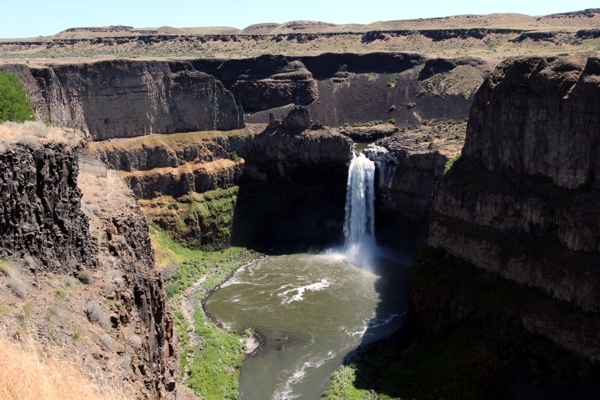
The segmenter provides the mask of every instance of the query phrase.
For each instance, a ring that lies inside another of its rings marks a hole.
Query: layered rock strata
[[[376,202],[378,212],[388,216],[394,215],[415,221],[422,221],[427,217],[431,204],[435,186],[444,173],[446,164],[459,153],[464,143],[465,123],[457,124],[450,124],[442,122],[435,126],[424,126],[405,132],[399,132],[387,138],[379,140],[364,150],[365,155],[377,163]]]
[[[193,69],[188,63],[171,64],[167,62],[118,60],[84,64],[49,65],[42,67],[30,67],[23,65],[3,65],[2,69],[17,74],[24,83],[30,96],[35,104],[38,118],[51,120],[54,125],[68,127],[88,132],[94,140],[140,136],[155,133],[167,133],[206,130],[229,130],[243,127],[243,115],[232,95],[221,83],[211,76]]]
[[[596,179],[597,161],[594,154],[600,134],[598,92],[600,86],[598,58],[573,57],[526,58],[507,61],[498,67],[476,94],[469,121],[463,156],[440,181],[434,198],[429,231],[428,244],[470,262],[484,272],[531,290],[546,298],[537,308],[508,306],[494,310],[516,314],[530,331],[541,333],[557,343],[593,360],[599,359],[600,342],[594,334],[599,324],[600,290],[599,214],[596,207],[600,199]],[[424,332],[437,324],[432,320],[434,304],[453,304],[455,308],[437,307],[446,319],[446,327],[432,330],[434,337],[486,307],[474,296],[453,297],[443,291],[420,286],[411,293],[415,319]],[[569,319],[560,312],[562,301],[570,307]],[[527,290],[515,289],[512,297],[524,296]],[[429,312],[417,311],[429,307]]]

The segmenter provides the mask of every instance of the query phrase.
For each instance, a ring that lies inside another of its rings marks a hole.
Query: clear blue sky
[[[274,22],[281,23],[293,20],[309,20],[329,22],[338,24],[349,23],[366,23],[389,20],[436,17],[465,14],[486,14],[498,12],[506,12],[539,15],[600,7],[597,0],[501,0],[497,1],[477,0],[450,1],[446,0],[350,0],[346,1],[306,0],[289,1],[259,0],[109,0],[97,1],[73,0],[0,0],[0,38],[19,38],[51,35],[68,28],[75,27],[126,25],[140,28],[167,26],[178,27],[219,26],[230,26],[241,29],[252,24],[262,22]]]

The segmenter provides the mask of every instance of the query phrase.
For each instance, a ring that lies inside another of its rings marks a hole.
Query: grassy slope
[[[190,248],[206,250],[211,250],[227,248],[231,242],[231,231],[234,210],[236,205],[239,187],[235,186],[226,189],[218,189],[200,194],[193,192],[177,198],[170,196],[163,196],[156,199],[139,201],[146,216],[165,230],[167,234],[178,242]]]
[[[241,248],[231,248],[223,251],[205,252],[186,248],[175,242],[154,223],[149,222],[152,241],[157,257],[157,265],[163,268],[167,265],[177,270],[165,279],[169,308],[175,316],[175,325],[179,334],[180,360],[185,382],[197,395],[212,399],[237,399],[237,392],[239,371],[244,357],[244,347],[236,333],[223,330],[214,324],[205,314],[200,304],[207,294],[242,265],[257,257],[257,253]],[[185,299],[184,294],[198,281],[203,282],[191,289],[195,298],[193,327],[185,317],[182,306]]]

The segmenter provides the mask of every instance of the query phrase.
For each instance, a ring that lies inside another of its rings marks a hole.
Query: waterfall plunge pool
[[[270,399],[318,399],[327,387],[331,373],[336,370],[358,345],[384,338],[399,329],[404,318],[412,262],[407,257],[403,262],[381,259],[371,272],[346,263],[343,254],[332,252],[328,254],[299,254],[267,257],[237,271],[231,279],[206,299],[205,306],[209,314],[227,328],[241,332],[250,327],[264,340],[263,348],[256,354],[245,358],[241,371],[239,391],[241,400]]]

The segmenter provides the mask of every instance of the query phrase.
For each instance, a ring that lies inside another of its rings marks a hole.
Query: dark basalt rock
[[[23,257],[26,253],[40,259],[48,271],[59,272],[69,274],[80,268],[92,267],[97,263],[95,246],[90,238],[87,218],[80,208],[81,192],[77,186],[78,164],[78,153],[82,148],[58,143],[50,143],[33,149],[20,145],[12,145],[0,152],[0,193],[2,193],[2,203],[0,207],[0,256]]]

